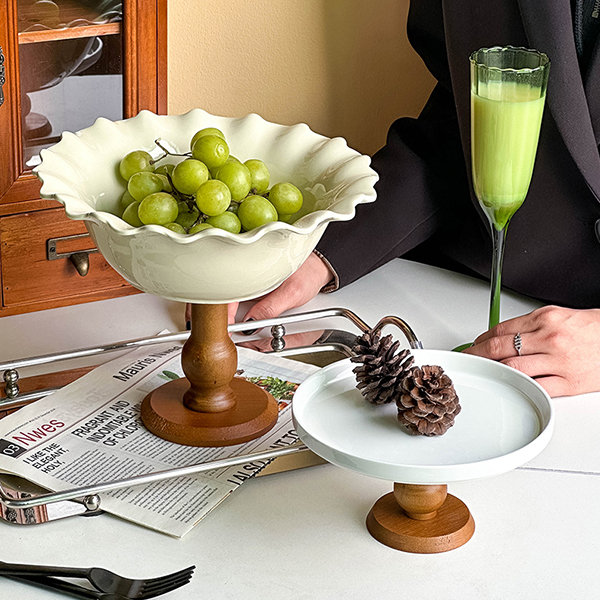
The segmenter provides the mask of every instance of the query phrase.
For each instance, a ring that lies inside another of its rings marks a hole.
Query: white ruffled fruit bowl
[[[328,223],[353,219],[357,204],[375,201],[374,185],[379,176],[370,168],[370,158],[350,149],[343,138],[327,138],[314,132],[305,124],[287,126],[269,122],[255,114],[234,118],[214,116],[198,108],[182,115],[160,116],[145,110],[132,118],[116,122],[100,118],[90,127],[76,133],[64,133],[60,142],[41,153],[42,163],[34,170],[42,182],[41,197],[61,201],[70,218],[84,221],[99,250],[114,269],[138,289],[170,299],[198,303],[224,303],[254,298],[272,290],[297,269],[316,246]],[[271,185],[279,181],[288,181],[296,185],[304,194],[304,206],[293,224],[277,221],[238,235],[214,228],[191,235],[179,234],[157,224],[134,228],[117,216],[124,183],[118,172],[119,161],[131,150],[146,150],[156,157],[163,152],[154,143],[158,137],[179,153],[188,152],[190,140],[195,132],[206,127],[217,127],[224,133],[232,154],[241,160],[259,158],[265,162],[271,172]]]
[[[131,284],[144,291],[170,299],[192,303],[192,328],[180,355],[186,378],[174,380],[150,392],[141,405],[141,419],[151,432],[174,443],[199,446],[220,446],[244,443],[268,432],[277,422],[278,404],[271,394],[247,380],[236,376],[237,350],[227,331],[227,303],[254,298],[275,288],[301,265],[317,244],[328,223],[353,219],[357,204],[375,201],[374,185],[379,176],[370,168],[370,158],[350,149],[342,138],[329,139],[312,131],[304,124],[285,126],[269,122],[254,114],[237,119],[215,116],[198,109],[179,116],[159,116],[144,110],[134,118],[116,122],[101,118],[94,125],[75,134],[66,132],[59,143],[41,153],[42,162],[35,170],[42,182],[41,197],[60,201],[71,219],[83,220],[105,259]],[[216,127],[225,135],[231,154],[243,161],[254,157],[263,161],[270,171],[271,184],[288,181],[300,189],[304,197],[304,204],[292,224],[276,221],[238,235],[213,227],[188,236],[155,224],[134,228],[117,216],[125,184],[118,171],[121,159],[133,150],[147,150],[156,159],[163,153],[154,143],[158,138],[174,152],[185,154],[196,131],[209,127]]]

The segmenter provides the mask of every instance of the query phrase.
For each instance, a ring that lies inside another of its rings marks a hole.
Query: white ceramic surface
[[[519,372],[497,362],[464,354],[438,350],[412,350],[417,365],[441,365],[452,380],[459,397],[462,409],[455,419],[455,424],[441,437],[412,436],[398,423],[396,403],[379,406],[369,404],[356,387],[356,381],[352,369],[357,365],[348,359],[323,368],[303,382],[295,393],[293,403],[294,424],[301,439],[310,449],[332,463],[378,478],[405,483],[424,484],[439,484],[500,474],[520,466],[540,453],[550,440],[553,427],[553,414],[550,398],[536,382]]]
[[[253,298],[272,290],[296,270],[313,250],[329,222],[353,219],[357,204],[375,201],[374,185],[379,176],[370,168],[370,158],[351,149],[342,138],[327,138],[314,132],[305,124],[286,126],[268,122],[254,113],[238,119],[214,116],[198,108],[183,115],[161,117],[145,110],[129,120],[115,122],[100,118],[90,127],[74,134],[66,132],[59,143],[41,152],[42,163],[34,170],[42,182],[41,197],[62,202],[69,218],[84,220],[101,253],[124,278],[141,290],[175,300],[202,303],[222,303]],[[208,126],[218,127],[225,134],[231,153],[242,161],[252,158],[261,158],[271,170],[271,183],[290,181],[303,191],[305,202],[298,219],[292,225],[277,221],[243,234],[234,234],[214,228],[188,236],[154,225],[134,229],[116,215],[124,185],[117,168],[120,159],[131,150],[144,149],[156,156],[162,153],[153,144],[156,137],[165,141],[177,152],[189,152],[189,142],[195,131]]]

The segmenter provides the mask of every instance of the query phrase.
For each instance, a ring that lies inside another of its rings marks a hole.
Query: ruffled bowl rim
[[[236,244],[250,244],[273,232],[286,231],[299,235],[310,235],[323,225],[333,221],[347,221],[353,219],[356,213],[356,206],[360,204],[374,202],[376,198],[375,184],[380,177],[371,167],[371,158],[349,147],[346,140],[342,137],[329,138],[314,131],[305,123],[299,123],[292,125],[282,125],[267,120],[255,113],[250,113],[242,117],[227,117],[211,114],[199,107],[178,115],[159,115],[147,110],[140,111],[136,116],[126,119],[115,121],[100,117],[90,126],[74,133],[66,131],[61,136],[61,140],[51,147],[42,149],[40,153],[41,163],[32,170],[42,183],[40,195],[44,199],[57,201],[64,205],[66,213],[71,219],[89,221],[108,228],[114,233],[125,237],[136,236],[145,233],[154,233],[168,237],[178,244],[190,244],[202,238],[215,237]],[[335,204],[335,208],[319,209],[305,215],[298,220],[299,225],[276,221],[246,232],[236,234],[217,228],[208,228],[194,234],[181,234],[159,225],[145,225],[141,227],[133,227],[112,213],[92,209],[78,197],[75,189],[48,190],[49,183],[45,176],[51,176],[53,170],[43,163],[47,154],[54,154],[65,163],[69,162],[57,153],[63,147],[70,136],[74,136],[85,142],[85,138],[106,122],[117,124],[137,121],[141,123],[150,118],[185,118],[195,114],[221,120],[242,121],[252,119],[265,124],[290,130],[294,128],[304,128],[307,134],[324,143],[344,144],[340,148],[348,158],[339,164],[339,168],[353,161],[364,164],[357,164],[356,175],[352,181],[365,180],[364,190],[352,193],[339,199]],[[74,205],[85,204],[86,208],[78,208]]]

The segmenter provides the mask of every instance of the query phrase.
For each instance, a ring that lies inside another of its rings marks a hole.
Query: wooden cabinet
[[[39,151],[59,141],[62,131],[75,131],[90,125],[100,116],[115,120],[129,117],[144,109],[166,113],[166,28],[167,0],[0,0],[0,42],[4,71],[0,110],[0,274],[2,285],[0,316],[113,297],[135,292],[97,253],[90,254],[88,274],[82,276],[68,257],[51,260],[50,247],[54,247],[54,254],[67,254],[94,248],[90,238],[79,235],[85,232],[84,223],[68,220],[60,203],[39,199],[40,184],[31,171],[39,162]]]
[[[98,252],[88,254],[84,251],[95,248],[83,222],[65,219],[62,207],[44,210],[21,213],[0,218],[0,250],[2,257],[3,307],[8,311],[46,308],[57,303],[64,304],[89,299],[107,298],[131,293],[131,288],[106,262]],[[89,263],[88,275],[81,276],[69,258],[59,258],[52,260],[53,255],[64,255],[73,252],[83,254]],[[48,251],[53,247],[55,252]]]

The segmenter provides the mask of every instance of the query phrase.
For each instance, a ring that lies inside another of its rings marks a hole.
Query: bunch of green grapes
[[[191,152],[179,163],[156,164],[172,154],[168,152],[155,161],[147,151],[136,150],[129,153],[120,161],[119,172],[127,184],[120,201],[123,220],[134,227],[152,224],[161,225],[181,234],[193,234],[204,229],[215,227],[234,233],[251,230],[277,220],[289,222],[302,207],[303,199],[301,191],[293,184],[286,182],[278,183],[270,187],[270,173],[265,163],[259,159],[249,159],[243,163],[230,154],[228,145],[222,132],[210,126],[199,131],[191,138]]]

